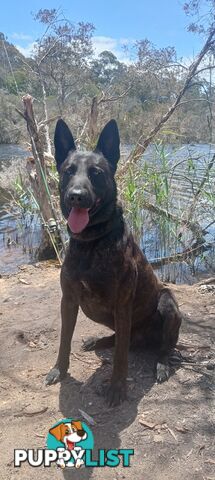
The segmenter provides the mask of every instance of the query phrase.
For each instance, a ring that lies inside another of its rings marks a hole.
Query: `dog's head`
[[[114,176],[120,155],[119,147],[120,143],[118,128],[115,120],[111,120],[104,128],[101,133],[96,147],[94,151],[90,152],[77,151],[71,131],[63,120],[58,120],[56,127],[54,140],[55,146],[55,155],[58,171],[60,175],[60,195],[62,212],[68,222],[71,231],[75,234],[79,234],[86,228],[99,222],[99,213],[105,207],[116,202],[116,185],[114,180]]]
[[[83,428],[82,423],[79,421],[74,421],[66,423],[61,423],[58,425],[50,429],[49,431],[57,440],[61,442],[65,445],[66,449],[71,450],[73,449],[75,444],[87,438],[87,434]]]

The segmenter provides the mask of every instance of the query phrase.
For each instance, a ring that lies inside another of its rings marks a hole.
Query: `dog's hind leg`
[[[182,319],[182,316],[180,312],[176,301],[172,292],[168,289],[164,288],[161,293],[157,309],[160,314],[162,318],[162,332],[160,349],[158,362],[157,365],[157,381],[161,383],[169,378],[170,369],[169,368],[169,363],[168,359],[171,352],[175,347],[178,341],[179,331]]]
[[[115,343],[115,334],[112,335],[104,337],[98,339],[97,337],[90,337],[86,340],[83,343],[82,348],[84,351],[101,350],[113,347]]]

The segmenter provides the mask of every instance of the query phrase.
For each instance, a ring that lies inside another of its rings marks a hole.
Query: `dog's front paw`
[[[82,465],[83,467],[84,463],[83,459],[79,459],[79,457],[76,461],[75,466],[78,470]]]
[[[157,368],[156,375],[158,383],[163,383],[163,382],[168,380],[170,375],[170,369],[168,364],[164,364],[159,362],[157,364]]]
[[[48,385],[52,385],[58,382],[63,379],[66,375],[66,371],[62,373],[58,367],[53,367],[47,375],[45,379],[45,384]]]
[[[126,382],[115,382],[117,383],[112,383],[107,387],[105,396],[107,402],[110,407],[114,407],[120,404],[127,399],[127,387]]]
[[[61,467],[59,468],[64,469],[66,465],[65,464],[64,460],[62,459],[58,459],[60,460],[56,460],[58,461],[56,462],[58,467]]]

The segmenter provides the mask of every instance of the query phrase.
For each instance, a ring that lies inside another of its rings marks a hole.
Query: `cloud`
[[[96,57],[97,56],[102,52],[106,50],[114,52],[116,52],[117,48],[117,40],[111,37],[101,36],[94,36],[92,40],[93,42],[93,46]]]
[[[31,57],[33,54],[34,49],[36,45],[36,42],[32,42],[28,44],[24,47],[23,47],[19,45],[15,45],[18,50],[26,57]]]
[[[101,52],[106,51],[110,51],[116,56],[118,60],[127,64],[131,64],[131,61],[123,49],[123,46],[129,47],[133,41],[132,39],[124,38],[117,39],[112,37],[104,36],[94,36],[92,39],[94,54],[97,58]],[[35,42],[30,42],[24,46],[17,44],[16,47],[26,58],[32,56],[34,48],[35,48],[36,44]],[[20,40],[21,42],[21,37]]]
[[[127,46],[127,47],[132,44],[133,40],[128,38],[123,38],[117,39],[112,37],[102,36],[94,36],[92,39],[94,51],[96,57],[102,52],[108,50],[106,51],[111,51],[118,59],[118,60],[128,64],[132,62],[129,59],[126,55],[123,49],[123,46]]]
[[[11,38],[12,38],[16,40],[24,41],[28,41],[32,40],[32,36],[21,33],[14,32],[11,36],[10,34]]]

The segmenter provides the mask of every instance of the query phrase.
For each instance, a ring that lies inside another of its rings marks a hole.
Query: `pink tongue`
[[[67,444],[68,450],[71,450],[69,451],[73,450],[73,449],[75,445],[74,443],[68,440],[67,439]]]
[[[68,224],[70,228],[73,233],[78,233],[82,232],[89,222],[89,218],[88,209],[73,207],[69,215],[68,220]]]

